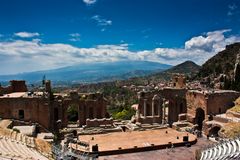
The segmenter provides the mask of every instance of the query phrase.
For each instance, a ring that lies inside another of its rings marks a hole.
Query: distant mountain
[[[233,43],[235,44],[228,45],[227,44],[226,49],[218,53],[214,56],[205,62],[202,66],[198,74],[198,78],[202,78],[210,76],[212,76],[216,77],[221,74],[225,74],[229,76],[232,76],[233,74],[235,64],[237,55],[239,53],[240,47],[240,43]]]
[[[197,74],[200,68],[200,66],[195,63],[191,61],[186,61],[182,63],[172,67],[164,71],[156,71],[142,77],[138,77],[129,79],[127,83],[132,84],[138,84],[140,85],[145,84],[150,82],[153,83],[159,83],[159,82],[171,80],[173,74],[174,74],[178,73],[187,75],[188,77],[192,77]]]
[[[77,82],[85,82],[90,83],[95,82],[115,80],[120,79],[125,79],[140,76],[147,75],[156,71],[163,71],[170,68],[171,66],[166,64],[156,63],[158,62],[140,61],[120,61],[116,62],[96,63],[86,64],[82,64],[50,70],[41,71],[25,73],[18,74],[12,75],[0,75],[0,81],[8,81],[12,79],[23,79],[31,83],[40,82],[44,75],[49,79],[56,82],[68,82],[72,83]]]
[[[156,80],[156,79],[163,80],[169,80],[171,79],[173,74],[178,74],[176,73],[183,74],[184,74],[188,76],[192,76],[198,72],[200,68],[200,66],[195,63],[191,61],[186,61],[182,63],[172,67],[171,68],[159,73],[154,74],[148,77],[151,79]]]
[[[186,61],[173,67],[165,71],[165,72],[170,73],[177,73],[190,75],[195,74],[198,72],[201,67],[195,63],[191,61]]]

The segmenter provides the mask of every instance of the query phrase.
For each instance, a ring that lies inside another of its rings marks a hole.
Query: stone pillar
[[[93,102],[94,103],[94,106],[93,106],[93,120],[94,118],[97,118],[97,113],[96,113],[98,111],[99,112],[99,106],[98,105],[96,105],[96,102]],[[98,106],[97,108],[96,106]],[[94,106],[95,106],[95,107]]]
[[[165,118],[166,110],[165,106],[166,108],[165,103],[165,99],[163,99],[162,108],[163,106],[163,115],[162,120],[163,118],[162,122],[165,123]]]
[[[138,119],[139,117],[140,119],[140,113],[139,109],[136,111],[137,115],[136,113]]]
[[[146,103],[147,99],[144,99],[144,117],[146,117],[147,107]]]
[[[82,118],[81,113],[82,115],[80,105],[78,103],[78,120],[79,124],[77,125],[81,126],[82,125],[82,121],[81,118],[81,116]]]
[[[152,101],[152,116],[154,117],[155,112],[154,109],[155,105],[155,101],[153,99]]]
[[[162,107],[160,106],[163,104],[159,103],[158,108],[158,116],[161,117],[161,111]]]

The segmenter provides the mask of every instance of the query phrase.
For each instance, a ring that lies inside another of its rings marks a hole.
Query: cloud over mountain
[[[182,48],[157,48],[150,50],[131,51],[128,44],[114,44],[100,45],[89,48],[81,48],[73,46],[69,44],[57,43],[49,44],[51,43],[43,43],[38,40],[22,40],[0,41],[0,57],[3,61],[2,64],[4,67],[0,68],[0,74],[6,74],[6,66],[8,69],[7,73],[13,73],[25,71],[29,71],[46,69],[62,67],[80,63],[99,62],[118,61],[125,60],[153,61],[162,63],[166,63],[174,65],[187,60],[191,60],[201,64],[214,55],[219,51],[224,49],[226,45],[233,43],[240,40],[240,37],[232,35],[227,36],[224,34],[231,31],[229,30],[218,30],[194,37],[185,42],[185,46]]]

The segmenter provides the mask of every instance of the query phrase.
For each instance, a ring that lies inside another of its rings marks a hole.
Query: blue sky
[[[7,74],[30,71],[55,68],[81,63],[105,62],[109,61],[130,60],[142,60],[153,61],[175,65],[186,60],[192,60],[199,64],[201,64],[222,49],[228,44],[240,41],[240,0],[132,0],[0,0],[0,56],[3,66],[0,70],[0,74]]]

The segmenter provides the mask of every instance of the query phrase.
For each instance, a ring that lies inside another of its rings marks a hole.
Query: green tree
[[[69,122],[76,122],[78,119],[78,110],[76,105],[70,105],[67,110],[67,117]]]

